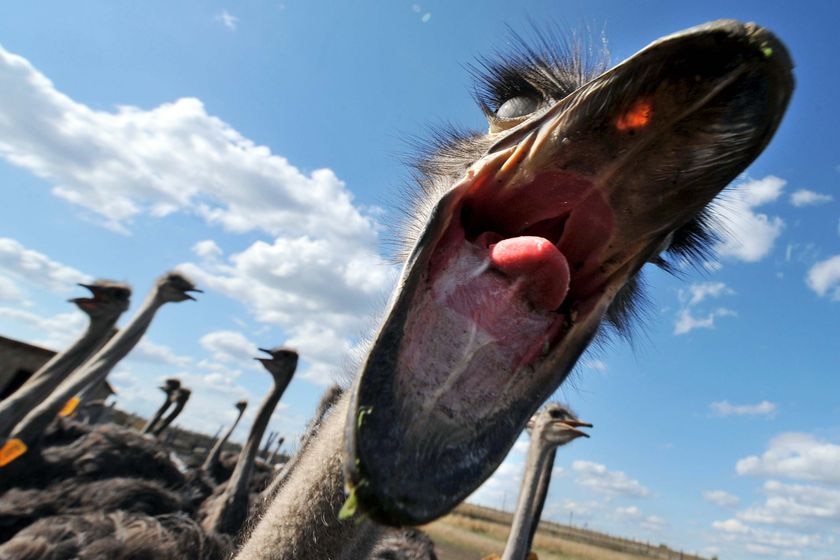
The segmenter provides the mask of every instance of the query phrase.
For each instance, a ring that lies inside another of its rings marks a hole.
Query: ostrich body
[[[158,409],[150,420],[146,424],[141,433],[151,433],[155,426],[160,420],[168,409],[175,404],[176,396],[176,392],[181,386],[179,378],[170,378],[165,380],[164,384],[158,388],[165,393],[165,399],[163,403]]]
[[[7,437],[17,423],[21,420],[60,383],[104,344],[110,336],[119,317],[129,306],[131,290],[128,285],[106,280],[100,280],[90,284],[79,284],[91,292],[92,298],[76,298],[69,300],[87,314],[90,320],[87,330],[75,343],[63,352],[56,355],[45,364],[20,388],[0,403],[0,439]]]
[[[486,135],[463,135],[438,141],[437,153],[419,163],[422,191],[410,213],[410,251],[394,296],[347,398],[341,399],[306,449],[238,556],[242,559],[333,559],[369,523],[338,519],[346,485],[350,492],[342,518],[361,510],[370,519],[390,525],[422,524],[449,512],[494,472],[542,402],[559,387],[604,321],[627,333],[640,287],[638,273],[647,261],[668,268],[667,254],[680,259],[700,256],[711,243],[706,205],[762,151],[779,125],[793,89],[792,63],[784,46],[768,31],[753,24],[722,20],[663,38],[602,75],[588,72],[578,58],[522,46],[520,55],[502,63],[487,62],[480,98],[491,128]]]
[[[235,406],[238,412],[236,419],[224,435],[217,440],[208,454],[206,459],[200,468],[207,474],[212,477],[215,470],[216,470],[223,447],[235,430],[243,415],[247,407],[247,401],[241,400],[236,403]]]
[[[10,449],[19,449],[23,446],[29,447],[38,442],[45,430],[68,400],[87,386],[104,380],[113,367],[138,343],[148,328],[157,311],[167,303],[195,299],[188,293],[198,291],[191,282],[178,273],[170,272],[158,279],[153,289],[144,302],[141,308],[129,324],[110,340],[91,358],[53,390],[51,394],[29,413],[12,431],[0,452]]]
[[[550,403],[529,421],[529,429],[531,438],[521,487],[516,509],[502,560],[525,560],[530,550],[535,530],[538,524],[549,486],[556,449],[579,437],[589,437],[577,428],[584,427],[592,426],[578,420],[565,408],[555,403]]]
[[[174,393],[174,402],[175,404],[170,414],[161,420],[153,427],[152,432],[155,437],[159,437],[170,424],[180,415],[191,395],[191,390],[180,386]]]
[[[273,386],[263,401],[257,414],[246,442],[241,451],[235,468],[227,483],[226,490],[214,502],[202,524],[208,532],[236,535],[247,517],[249,496],[249,484],[260,443],[271,416],[297,368],[298,355],[295,351],[284,348],[276,348],[271,350],[259,349],[269,354],[272,358],[257,358],[272,376]]]

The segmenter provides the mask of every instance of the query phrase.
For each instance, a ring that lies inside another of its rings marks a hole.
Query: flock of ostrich
[[[490,125],[487,133],[441,135],[417,166],[419,186],[407,212],[405,263],[399,283],[350,387],[331,387],[324,395],[293,456],[277,468],[257,455],[270,418],[297,367],[298,353],[283,347],[261,350],[267,355],[258,359],[273,379],[233,467],[222,467],[222,449],[245,410],[246,402],[237,402],[238,418],[196,464],[187,468],[166,441],[166,432],[191,395],[176,379],[165,380],[165,402],[139,431],[102,421],[102,403],[85,398],[139,342],[162,305],[193,300],[198,289],[183,275],[172,271],[160,277],[131,321],[115,332],[116,321],[129,306],[130,286],[105,280],[85,285],[92,297],[71,299],[89,318],[88,328],[73,345],[55,356],[0,405],[0,560],[85,559],[436,559],[433,541],[416,527],[448,513],[493,473],[525,428],[531,443],[509,538],[500,559],[527,559],[547,494],[556,448],[584,435],[584,424],[563,405],[544,404],[562,383],[585,348],[608,327],[626,335],[641,297],[640,271],[647,262],[671,271],[702,257],[714,238],[708,205],[766,146],[781,121],[793,88],[792,63],[783,45],[768,31],[752,24],[720,20],[660,39],[612,69],[586,62],[582,49],[559,51],[548,34],[533,48],[522,42],[507,60],[481,60],[478,97]]]

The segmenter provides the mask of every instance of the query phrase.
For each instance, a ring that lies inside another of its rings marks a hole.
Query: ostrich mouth
[[[345,433],[345,476],[360,509],[385,524],[422,524],[443,515],[474,491],[499,465],[536,409],[558,388],[596,332],[616,294],[679,228],[687,224],[762,151],[778,126],[792,91],[791,61],[783,45],[770,32],[753,25],[723,20],[666,37],[503,134],[437,203],[407,262],[387,315],[354,387]]]

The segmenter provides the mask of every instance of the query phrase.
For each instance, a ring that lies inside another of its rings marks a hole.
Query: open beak
[[[779,125],[793,89],[792,64],[785,48],[771,33],[755,25],[723,20],[663,38],[513,129],[500,134],[488,151],[439,199],[404,268],[397,291],[354,386],[345,435],[345,475],[359,508],[379,522],[396,525],[425,523],[450,511],[494,472],[538,407],[558,388],[596,332],[616,294],[678,229],[686,225],[763,150]]]
[[[204,293],[203,290],[196,288],[190,288],[183,291],[186,298],[191,300],[196,301],[196,298],[191,295],[190,296],[190,292],[199,293]]]
[[[571,421],[567,420],[562,422],[563,425],[567,427],[567,431],[573,434],[578,437],[583,437],[590,438],[589,434],[577,428],[586,427],[591,428],[594,426],[588,423],[577,421]]]

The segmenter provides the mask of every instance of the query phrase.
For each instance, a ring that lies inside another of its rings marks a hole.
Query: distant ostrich
[[[247,407],[247,400],[240,400],[235,405],[238,412],[236,419],[224,435],[217,440],[207,456],[201,468],[206,474],[212,478],[216,479],[215,473],[218,467],[219,460],[223,447],[235,430],[243,415]]]
[[[270,418],[296,370],[298,359],[297,351],[279,347],[270,350],[259,349],[272,357],[258,359],[273,378],[273,386],[263,401],[257,414],[246,442],[242,448],[235,468],[226,485],[224,492],[218,496],[208,499],[211,503],[207,504],[202,526],[209,532],[236,535],[244,523],[248,513],[249,491],[249,484],[259,446]]]
[[[487,134],[439,134],[434,154],[418,164],[421,189],[408,213],[407,258],[402,274],[349,395],[338,402],[305,449],[237,557],[243,560],[336,558],[369,523],[346,519],[358,511],[385,525],[423,524],[446,513],[476,489],[500,464],[531,416],[562,383],[604,322],[627,334],[641,287],[638,273],[647,261],[672,269],[664,255],[700,263],[712,240],[707,205],[761,153],[778,127],[793,90],[792,63],[784,45],[768,31],[752,24],[721,20],[663,38],[607,72],[591,72],[578,51],[559,55],[549,33],[537,49],[522,44],[518,55],[501,62],[483,60],[479,97],[490,127]]]
[[[119,317],[129,306],[131,289],[128,285],[108,280],[99,280],[91,284],[78,284],[90,291],[93,297],[87,298],[75,298],[70,300],[89,316],[90,322],[86,331],[73,345],[52,358],[30,377],[24,385],[0,403],[0,440],[6,438],[13,428],[19,422],[60,383],[104,344],[110,336]]]
[[[262,451],[262,455],[267,458],[271,447],[275,439],[279,436],[279,432],[275,431],[270,431],[266,439],[265,444]]]
[[[174,399],[175,405],[172,411],[165,417],[158,422],[153,428],[152,432],[155,437],[160,437],[164,431],[179,415],[183,410],[191,395],[191,390],[182,386],[174,392]]]
[[[276,442],[274,449],[268,457],[266,461],[267,464],[272,467],[275,465],[276,459],[282,446],[285,441],[285,437],[279,437]]]
[[[194,300],[189,292],[199,292],[192,283],[179,273],[169,272],[157,280],[153,289],[131,322],[115,336],[108,341],[101,349],[80,368],[75,371],[57,387],[22,420],[16,426],[0,449],[0,467],[13,461],[19,464],[26,461],[15,460],[29,448],[37,444],[46,429],[69,399],[91,384],[103,381],[111,370],[139,341],[149,326],[157,311],[166,303]]]
[[[176,392],[180,387],[180,380],[176,378],[169,378],[165,380],[164,385],[158,388],[165,393],[165,399],[163,403],[158,409],[153,416],[145,425],[142,430],[142,433],[151,433],[155,426],[160,420],[165,412],[172,406],[174,406],[176,399]]]
[[[578,429],[582,427],[592,427],[592,425],[578,420],[568,409],[556,403],[550,403],[530,420],[528,424],[531,439],[519,496],[507,543],[501,560],[525,560],[530,550],[547,494],[557,448],[579,437],[590,437]],[[490,556],[485,560],[490,560],[499,556]]]

